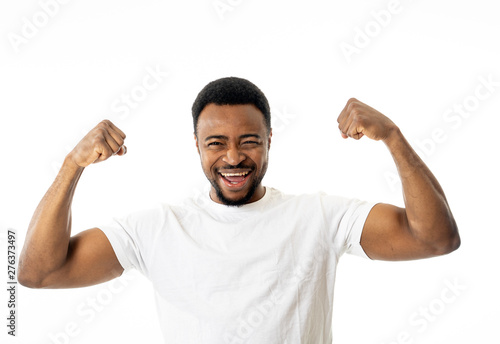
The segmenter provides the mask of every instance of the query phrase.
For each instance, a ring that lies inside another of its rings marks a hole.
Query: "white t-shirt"
[[[212,201],[207,193],[187,200],[180,205],[160,205],[154,209],[137,212],[100,228],[107,236],[125,272],[134,268],[150,279],[154,287],[160,321],[166,343],[199,344],[279,343],[284,344],[301,343],[328,344],[332,342],[332,315],[334,283],[338,259],[345,251],[367,258],[359,243],[366,217],[374,204],[320,193],[309,195],[287,195],[267,186],[263,199],[240,207],[229,207]]]

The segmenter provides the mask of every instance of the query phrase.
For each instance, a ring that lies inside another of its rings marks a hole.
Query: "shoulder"
[[[349,220],[350,221],[359,217],[365,217],[376,203],[353,197],[348,197],[334,194],[330,194],[323,191],[319,191],[315,192],[293,195],[287,195],[283,197],[290,200],[289,204],[295,205],[297,211],[302,214],[309,213],[315,216],[321,215],[329,222],[333,221],[338,222],[345,220]]]

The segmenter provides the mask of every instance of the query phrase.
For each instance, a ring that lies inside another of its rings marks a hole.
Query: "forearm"
[[[451,251],[459,246],[459,238],[456,224],[443,191],[436,178],[406,140],[398,128],[395,128],[384,142],[388,148],[396,164],[402,184],[407,223],[412,235],[417,239],[433,247],[437,250]]]
[[[31,283],[37,283],[48,274],[54,271],[63,265],[67,257],[69,240],[71,233],[71,205],[75,189],[82,172],[83,168],[76,165],[66,158],[55,180],[40,202],[30,222],[23,249],[21,253],[19,264],[19,279]]]

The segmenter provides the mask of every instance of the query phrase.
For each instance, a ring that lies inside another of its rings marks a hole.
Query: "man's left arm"
[[[383,141],[389,150],[396,164],[402,184],[405,208],[397,207],[389,204],[379,203],[373,207],[365,222],[361,239],[361,245],[366,254],[372,259],[389,260],[405,260],[425,258],[447,254],[457,249],[460,245],[460,239],[455,221],[448,204],[443,191],[437,180],[425,164],[411,147],[399,129],[391,120],[381,113],[352,97],[347,103],[338,118],[339,128],[344,139],[350,137],[356,139],[366,136],[371,139]]]

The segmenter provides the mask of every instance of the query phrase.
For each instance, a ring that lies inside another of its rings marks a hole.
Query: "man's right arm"
[[[122,155],[126,153],[126,149],[124,145],[125,134],[112,123],[106,120],[100,123],[86,135],[66,157],[62,166],[55,180],[39,204],[30,222],[23,249],[19,258],[18,276],[19,282],[26,287],[37,288],[67,288],[87,286],[107,281],[121,275],[123,271],[111,245],[103,232],[97,228],[89,229],[71,237],[71,206],[75,190],[79,179],[85,167],[91,164],[103,161],[114,155]]]

